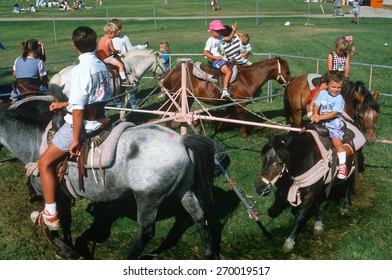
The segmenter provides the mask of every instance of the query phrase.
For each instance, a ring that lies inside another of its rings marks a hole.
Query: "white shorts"
[[[52,142],[56,147],[65,152],[68,152],[73,140],[73,130],[72,125],[66,122],[65,123],[55,134],[52,140]]]

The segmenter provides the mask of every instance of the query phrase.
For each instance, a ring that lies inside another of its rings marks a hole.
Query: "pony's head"
[[[356,82],[348,82],[344,83],[342,90],[342,94],[345,100],[346,104],[345,108],[345,112],[353,119],[354,123],[358,128],[364,135],[368,143],[373,143],[376,139],[376,126],[378,118],[380,114],[380,108],[377,102],[379,96],[379,92],[377,89],[373,95],[364,85],[360,80]]]
[[[28,125],[36,126],[44,130],[48,124],[52,119],[54,113],[48,109],[50,104],[55,99],[51,96],[35,96],[33,97],[29,97],[17,102],[8,109],[3,111],[4,116],[8,116]]]
[[[159,52],[155,52],[149,49],[143,50],[131,50],[125,54],[124,61],[128,69],[134,74],[140,78],[144,73],[148,71],[153,72],[154,77],[164,74],[167,70],[164,63],[164,60]]]
[[[289,162],[289,155],[288,151],[286,147],[288,143],[289,139],[287,134],[283,134],[285,135],[270,136],[269,141],[263,148],[261,152],[261,158],[262,168],[258,179],[256,183],[256,190],[258,194],[263,195],[268,194],[272,187],[279,179],[287,169]]]

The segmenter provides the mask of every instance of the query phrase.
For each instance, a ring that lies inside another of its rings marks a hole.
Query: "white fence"
[[[320,61],[324,66],[326,63],[326,59],[322,58],[315,58],[300,56],[290,55],[286,54],[268,53],[253,53],[253,56],[258,56],[263,57],[270,58],[274,56],[279,56],[283,58],[297,59],[301,60],[314,61],[314,68],[305,69],[307,73],[320,73],[321,66]],[[385,69],[389,72],[385,77],[386,83],[392,83],[389,77],[392,77],[392,66],[381,65],[362,63],[355,62],[351,62],[351,69],[353,66],[364,67],[369,69],[367,82],[364,80],[363,82],[368,85],[369,90],[373,91],[372,90],[374,71],[378,69]],[[186,57],[190,58],[195,57],[199,58],[200,60],[204,59],[202,54],[180,53],[170,55],[171,65],[175,65],[176,59]],[[46,63],[47,66],[58,64],[69,64],[78,62],[70,59],[65,61],[61,61]],[[385,91],[390,91],[392,87],[392,84],[385,87],[386,88],[381,88],[381,94],[387,96],[392,96],[392,93],[388,93]],[[272,85],[270,80],[268,83],[268,95],[272,95]],[[10,71],[11,74],[12,66],[8,67],[4,67],[0,68],[0,71]],[[293,66],[291,63],[290,67],[292,70]],[[3,93],[0,97],[5,95]]]

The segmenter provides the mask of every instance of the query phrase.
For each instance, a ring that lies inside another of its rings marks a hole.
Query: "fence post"
[[[369,90],[371,90],[372,82],[372,78],[373,66],[370,66],[370,70],[369,85]]]
[[[256,26],[260,25],[259,24],[259,15],[258,17],[259,13],[259,0],[257,0],[256,3]]]
[[[267,83],[267,92],[268,96],[271,96],[272,94],[272,80],[269,80]],[[271,102],[274,100],[272,98],[268,98],[268,101]],[[269,54],[269,59],[273,58],[272,57],[272,55],[270,52]]]
[[[56,28],[55,19],[54,12],[52,9],[52,16],[53,26],[54,34],[55,44],[57,44],[57,39]]]
[[[154,30],[156,31],[157,30],[156,21],[156,6],[154,3],[153,7],[154,19]]]

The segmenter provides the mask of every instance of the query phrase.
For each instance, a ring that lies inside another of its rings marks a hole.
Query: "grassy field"
[[[392,258],[392,237],[389,233],[392,217],[391,205],[392,195],[390,173],[392,165],[391,145],[376,143],[364,148],[366,171],[360,174],[360,188],[353,197],[353,203],[347,216],[339,216],[338,205],[330,204],[324,211],[326,233],[320,237],[312,235],[312,220],[300,235],[293,253],[286,254],[281,251],[281,247],[295,221],[288,210],[275,220],[267,217],[266,210],[272,202],[272,195],[258,200],[253,186],[260,169],[259,153],[270,133],[281,133],[281,131],[262,128],[253,128],[248,138],[241,138],[238,127],[228,126],[215,138],[223,143],[231,160],[229,173],[251,203],[257,200],[255,207],[262,221],[274,237],[271,241],[266,240],[257,226],[248,216],[244,207],[237,201],[225,179],[221,176],[215,179],[215,185],[225,193],[219,199],[221,210],[233,208],[224,218],[225,225],[222,235],[222,259],[233,260],[269,259],[274,260],[381,260]],[[73,29],[80,25],[90,25],[100,34],[103,26],[106,22],[106,7],[109,11],[109,17],[123,18],[124,31],[135,45],[148,40],[152,49],[157,49],[161,40],[170,41],[173,54],[200,54],[208,37],[205,16],[205,3],[198,1],[170,1],[169,5],[163,5],[161,1],[136,1],[130,6],[128,0],[105,0],[104,6],[82,11],[54,11],[56,17],[95,17],[88,20],[56,20],[56,43],[51,20],[27,21],[0,21],[2,33],[0,40],[9,50],[0,50],[0,85],[11,82],[10,69],[14,59],[20,54],[19,42],[31,38],[38,38],[47,45],[48,69],[51,76],[77,57],[71,47],[70,35]],[[392,65],[390,30],[392,26],[392,19],[362,18],[359,25],[354,25],[349,14],[343,18],[310,18],[312,25],[307,25],[307,3],[299,1],[277,0],[260,1],[260,16],[258,26],[255,18],[239,18],[240,15],[254,15],[256,1],[228,1],[222,1],[222,10],[213,14],[208,7],[207,16],[225,16],[224,25],[237,20],[240,30],[250,34],[254,53],[273,53],[321,59],[320,72],[326,71],[323,60],[332,49],[333,43],[337,36],[350,35],[354,37],[356,48],[350,78],[368,83],[370,68],[354,64],[363,63],[381,65]],[[30,212],[38,208],[38,204],[30,204],[28,200],[24,166],[20,162],[12,160],[9,164],[0,165],[0,260],[32,260],[53,259],[53,251],[40,233],[34,233],[28,217]],[[113,223],[111,238],[95,247],[95,258],[108,260],[122,259],[127,255],[137,231],[136,223],[128,218],[119,218]],[[156,259],[201,259],[199,234],[193,226],[184,235],[176,247],[161,255]],[[282,97],[277,97],[271,102],[259,101],[247,107],[253,112],[248,114],[249,119],[263,123],[266,118],[283,125]],[[379,100],[382,112],[378,124],[378,136],[383,139],[392,139],[392,100],[390,96],[382,95]],[[86,211],[90,200],[75,201],[73,225],[74,237],[78,236],[89,227],[93,217]],[[373,68],[372,91],[377,88],[386,93],[391,93],[392,85],[389,69]],[[287,57],[293,76],[315,71],[315,61]],[[0,17],[37,18],[52,17],[52,10],[40,10],[34,15],[13,15],[9,12],[14,2],[0,2]],[[175,220],[167,219],[158,222],[156,236],[149,245],[146,252],[158,246]],[[132,20],[128,18],[141,16],[152,17],[154,4],[157,16],[183,16],[196,15],[202,18],[185,20],[167,19],[158,19],[155,27],[154,20]],[[148,95],[155,86],[154,82],[143,82],[138,98]],[[148,121],[149,117],[131,113],[129,120],[137,123]],[[155,95],[147,101],[147,106],[158,107],[161,101]],[[5,149],[0,149],[0,160],[12,159],[12,154]],[[322,14],[319,4],[311,4],[312,15]],[[213,123],[205,122],[205,134],[211,136]],[[332,3],[322,3],[326,13],[332,14]],[[253,55],[251,61],[262,60],[264,56]],[[203,60],[202,56],[195,56],[192,60]],[[278,84],[274,82],[273,87],[282,91]],[[259,95],[266,95],[265,86]],[[284,26],[285,21],[290,21],[290,26]],[[87,1],[91,6],[94,1]]]

